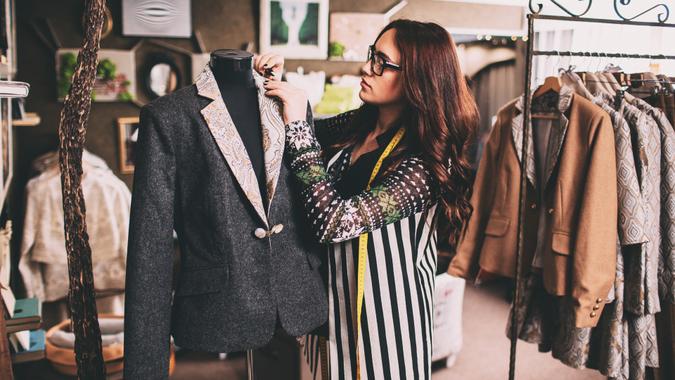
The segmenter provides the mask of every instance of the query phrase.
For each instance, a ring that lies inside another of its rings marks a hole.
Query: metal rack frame
[[[521,143],[521,156],[525,157],[524,153],[528,150],[528,139],[531,133],[531,107],[533,57],[538,56],[549,56],[553,55],[568,56],[589,56],[639,59],[675,60],[675,56],[640,54],[567,52],[534,50],[534,25],[536,20],[548,20],[572,22],[579,22],[650,27],[664,27],[675,28],[675,24],[667,23],[670,15],[669,7],[662,3],[653,6],[631,17],[625,17],[620,8],[630,5],[631,0],[613,0],[614,11],[618,17],[618,20],[610,19],[588,18],[583,17],[591,10],[593,0],[577,0],[585,3],[585,8],[580,12],[571,11],[558,0],[549,1],[568,16],[554,16],[541,14],[544,7],[543,1],[529,0],[529,9],[531,13],[527,15],[528,29],[526,60],[524,111],[524,136]],[[517,224],[518,232],[515,281],[513,301],[514,309],[520,299],[521,268],[524,245],[524,235],[522,225],[525,213],[526,182],[527,160],[521,160],[520,186],[519,193],[519,214]],[[509,380],[515,380],[516,353],[519,329],[515,312],[511,314]],[[651,13],[656,13],[657,22],[643,22],[634,20]]]

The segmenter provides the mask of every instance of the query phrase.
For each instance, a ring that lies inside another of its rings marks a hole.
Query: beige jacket
[[[544,166],[545,177],[538,181],[532,139],[525,157],[528,161],[525,220],[523,226],[524,239],[523,274],[531,270],[538,239],[541,268],[545,289],[553,295],[571,296],[575,303],[576,327],[591,327],[596,325],[615,277],[617,233],[617,185],[614,134],[609,116],[598,107],[564,87],[559,99],[560,121],[551,127],[549,140],[550,152]],[[519,149],[523,137],[523,97],[499,110],[496,123],[480,164],[471,201],[474,211],[448,272],[452,275],[474,279],[480,270],[515,278],[515,272],[521,159]],[[538,183],[544,183],[543,204],[539,203]],[[543,231],[538,231],[540,222],[545,224]]]

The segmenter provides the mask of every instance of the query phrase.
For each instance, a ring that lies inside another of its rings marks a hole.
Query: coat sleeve
[[[580,328],[596,326],[615,278],[618,213],[615,141],[612,126],[608,115],[600,113],[593,120],[589,140],[589,158],[586,179],[580,198],[578,225],[572,260],[572,296],[575,304],[576,326]]]
[[[426,209],[436,200],[437,186],[425,164],[419,157],[413,156],[403,160],[396,169],[387,174],[370,189],[348,198],[343,198],[337,191],[332,180],[324,168],[321,158],[321,147],[306,121],[293,121],[286,126],[286,149],[291,161],[290,166],[301,187],[300,195],[306,205],[307,213],[321,243],[339,242],[352,239],[364,233],[370,232]]]
[[[470,201],[473,211],[465,227],[454,257],[449,265],[447,273],[453,276],[474,279],[479,271],[479,259],[485,235],[486,224],[494,204],[495,192],[496,187],[494,181],[497,177],[498,159],[500,148],[501,134],[504,130],[503,123],[505,122],[504,111],[500,111],[497,120],[483,152],[473,187],[473,193]]]
[[[125,356],[124,379],[149,379],[168,378],[170,347],[170,333],[172,282],[174,203],[174,189],[176,165],[171,137],[157,118],[151,104],[141,110],[132,200],[130,215],[126,278],[125,323]]]

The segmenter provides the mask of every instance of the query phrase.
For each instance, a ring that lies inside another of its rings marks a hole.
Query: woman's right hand
[[[255,70],[259,73],[264,76],[266,69],[272,69],[272,76],[266,77],[267,79],[280,81],[282,76],[284,64],[284,59],[281,55],[273,53],[269,53],[267,54],[254,56],[254,62],[253,66]]]

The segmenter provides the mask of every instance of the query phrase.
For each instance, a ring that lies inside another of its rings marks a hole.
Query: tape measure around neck
[[[367,259],[368,233],[364,233],[359,236],[359,245],[357,271],[357,301],[355,341],[356,353],[356,366],[357,380],[360,380],[360,366],[359,343],[359,336],[361,325],[361,318],[363,305],[366,267]],[[405,128],[400,128],[394,136],[378,159],[372,171],[367,185],[365,190],[370,190],[370,186],[376,177],[381,167],[384,160],[388,157],[404,136],[405,132]]]

